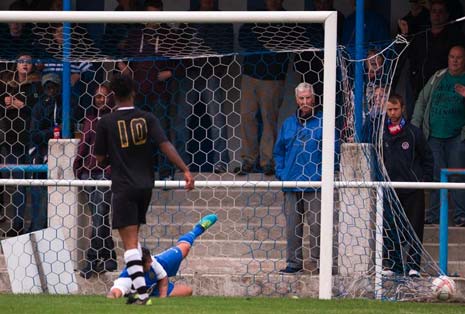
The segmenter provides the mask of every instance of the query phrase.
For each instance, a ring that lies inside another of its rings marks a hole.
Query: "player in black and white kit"
[[[134,81],[128,76],[115,76],[110,83],[110,87],[113,92],[116,105],[116,110],[110,114],[103,116],[97,124],[95,146],[95,155],[100,164],[110,163],[112,171],[112,224],[113,229],[118,229],[125,249],[124,258],[128,272],[139,296],[131,303],[144,305],[151,304],[144,279],[141,248],[138,238],[140,224],[146,224],[146,214],[151,198],[154,181],[153,151],[157,148],[174,164],[184,173],[185,187],[188,191],[194,188],[194,180],[190,171],[166,136],[160,125],[159,120],[152,114],[141,110],[134,107],[135,88]]]

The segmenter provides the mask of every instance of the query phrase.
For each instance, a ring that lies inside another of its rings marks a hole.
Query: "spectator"
[[[31,9],[39,10],[43,11],[47,10],[54,11],[59,11],[63,10],[63,1],[61,0],[39,0],[37,1],[31,1]]]
[[[115,11],[134,11],[138,10],[137,1],[138,0],[117,0],[118,4],[116,8],[115,7]]]
[[[463,6],[460,0],[445,0],[446,3],[448,8],[448,12],[450,12],[450,20],[452,21],[463,17]]]
[[[410,9],[408,13],[403,17],[399,21],[399,33],[403,33],[402,29],[405,27],[408,27],[408,33],[415,35],[430,28],[431,25],[430,14],[429,10],[425,7],[419,1],[412,0],[414,1],[409,1],[410,5]]]
[[[413,36],[426,31],[431,27],[430,12],[421,1],[410,1],[410,10],[405,16],[398,21],[398,33],[405,36],[409,33]],[[406,105],[406,110],[403,116],[409,121],[413,113],[413,109],[415,100],[413,94],[410,77],[410,67],[407,56],[408,52],[402,54],[398,61],[397,70],[394,75],[392,83],[393,89],[402,95]],[[402,85],[398,83],[402,81]]]
[[[154,113],[160,121],[162,127],[165,131],[169,139],[173,139],[172,127],[175,114],[173,112],[170,89],[171,79],[173,75],[173,62],[158,54],[158,49],[168,38],[170,31],[170,27],[166,24],[149,23],[139,28],[132,28],[129,33],[128,37],[125,41],[124,47],[126,56],[131,56],[136,59],[125,64],[121,62],[117,64],[124,75],[132,75],[137,87],[137,92],[135,98],[135,102],[136,106],[146,111]],[[165,156],[158,151],[156,153],[157,168],[160,179],[169,179],[174,177],[174,169]],[[159,0],[147,0],[144,4],[144,11],[159,11],[163,10],[163,3]],[[142,60],[136,60],[140,57]]]
[[[365,68],[366,74],[365,78],[366,82],[365,89],[365,93],[364,112],[366,113],[371,110],[375,97],[375,91],[376,87],[386,87],[386,85],[389,80],[388,74],[385,71],[384,65],[385,59],[382,54],[375,50],[368,50],[367,57],[365,63]],[[383,91],[389,92],[389,90],[384,88]]]
[[[200,118],[194,129],[194,135],[204,130],[199,141],[199,147],[208,139],[212,142],[211,162],[215,173],[226,173],[229,160],[229,156],[227,148],[227,125],[225,109],[226,103],[225,91],[220,84],[228,73],[228,69],[234,58],[230,56],[222,57],[212,56],[197,58],[183,62],[186,71],[184,80],[188,80],[185,85],[190,86],[184,101],[179,104],[178,110],[183,113],[184,118],[189,115],[187,111],[195,112],[198,117],[208,114],[209,120],[206,125],[202,125],[205,119]],[[234,36],[232,24],[205,24],[188,24],[183,26],[185,35],[189,33],[191,42],[201,42],[201,48],[206,52],[203,54],[226,54],[232,52]],[[200,0],[199,11],[218,11],[213,0]],[[202,146],[197,149],[202,151]],[[202,107],[198,115],[199,107]]]
[[[377,85],[374,89],[374,93],[372,98],[369,102],[368,112],[366,113],[364,122],[362,130],[362,142],[371,142],[375,144],[375,145],[379,144],[377,140],[375,140],[379,138],[379,131],[383,124],[383,116],[385,112],[386,108],[386,96],[387,98],[386,90],[389,90],[389,86],[383,87]]]
[[[276,179],[283,181],[321,181],[322,151],[322,112],[314,109],[315,98],[313,94],[313,86],[308,83],[300,83],[295,90],[296,101],[298,106],[296,114],[286,119],[283,124],[277,138],[273,153],[276,164]],[[319,258],[320,217],[321,199],[321,193],[319,189],[287,188],[284,191],[284,208],[286,219],[286,232],[287,242],[286,259],[287,267],[280,271],[284,273],[295,273],[303,271],[303,258],[302,247],[304,218],[305,214],[310,230],[310,248],[311,258],[315,265]]]
[[[31,125],[31,147],[29,151],[30,164],[46,164],[48,159],[48,141],[54,137],[54,128],[57,127],[61,129],[62,118],[61,79],[59,75],[55,73],[49,73],[42,76],[41,82],[44,90],[32,110]],[[47,188],[40,186],[31,186],[32,220],[31,229],[39,229],[46,227],[47,211],[46,213]],[[34,179],[45,179],[48,177],[43,173],[35,173],[33,176]]]
[[[465,39],[461,31],[446,24],[449,20],[449,14],[446,3],[440,0],[433,0],[431,4],[430,16],[431,28],[427,31],[415,35],[408,49],[408,58],[410,65],[410,80],[413,92],[414,99],[416,99],[427,81],[437,71],[448,66],[448,52],[453,46],[463,44]],[[403,35],[412,35],[411,31],[406,23],[400,25],[401,31]]]
[[[62,24],[49,25],[46,29],[47,33],[41,33],[39,25],[33,29],[40,38],[39,43],[42,50],[42,59],[38,65],[41,70],[43,75],[50,73],[56,73],[62,76],[63,68],[63,48],[64,40]],[[90,84],[94,84],[95,80],[99,80],[94,75],[92,63],[85,61],[71,61],[70,66],[71,76],[70,80],[72,97],[80,100],[79,107],[74,110],[75,116],[72,117],[74,123],[83,120],[86,108],[89,108],[92,98],[90,94],[86,92]],[[71,38],[71,43],[70,60],[81,60],[84,58],[94,57],[100,54],[100,50],[95,47],[92,41],[86,37],[85,29],[77,25],[73,25],[70,30]]]
[[[29,55],[35,55],[35,40],[31,28],[31,24],[27,23],[9,22],[6,28],[4,23],[0,28],[0,34],[3,43],[0,55],[2,59],[12,60],[17,57],[19,53],[26,53]],[[8,9],[18,11],[30,9],[25,1],[15,1],[10,5]]]
[[[125,46],[125,41],[128,37],[129,33],[134,27],[139,29],[140,25],[132,23],[118,23],[116,24],[106,24],[105,28],[105,32],[102,39],[101,44],[101,48],[104,53],[112,56],[116,58],[121,57],[128,57],[121,54],[125,51],[124,44]],[[118,4],[114,11],[134,11],[138,10],[137,0],[117,0]]]
[[[464,104],[465,90],[465,49],[461,46],[455,46],[450,49],[447,68],[436,72],[430,79],[422,90],[415,105],[414,113],[412,119],[412,124],[422,129],[433,152],[434,160],[434,180],[439,181],[441,168],[465,168],[465,108]],[[452,199],[455,209],[455,222],[457,226],[465,226],[465,191],[461,190],[451,190]],[[426,214],[426,223],[438,223],[439,217],[439,191],[434,189],[431,193],[430,206]]]
[[[0,121],[1,131],[3,139],[0,148],[2,159],[2,164],[28,164],[27,153],[29,148],[29,144],[31,113],[41,91],[40,80],[40,76],[34,71],[34,67],[32,63],[32,56],[27,53],[20,53],[17,57],[15,68],[13,72],[5,72],[0,84],[0,94],[1,116]],[[11,199],[6,201],[13,206],[16,214],[12,222],[12,229],[6,234],[11,235],[17,235],[23,232],[24,224],[24,212],[26,205],[26,190],[24,186],[12,187],[14,190],[9,193]],[[8,178],[17,179],[25,179],[24,171],[13,171],[6,175]]]
[[[343,29],[345,18],[343,14],[341,12],[334,8],[334,0],[314,0],[313,2],[315,7],[315,11],[337,11],[337,34],[338,40],[341,40],[343,33]]]
[[[367,0],[365,1],[364,24],[364,43],[370,46],[376,46],[380,44],[384,41],[390,40],[390,37],[388,24],[384,18],[370,9],[371,5],[371,1]],[[355,15],[356,1],[352,0],[352,5],[354,12],[348,16],[345,20],[343,29],[342,44],[349,48],[352,54],[354,53],[355,41]]]
[[[80,271],[80,275],[88,280],[93,274],[109,271],[117,270],[116,254],[111,233],[110,219],[110,212],[111,192],[109,187],[93,187],[89,186],[84,188],[85,193],[92,216],[92,231],[90,247],[87,251],[86,265]],[[93,152],[95,140],[96,125],[102,115],[111,111],[109,100],[110,89],[105,85],[101,85],[95,90],[92,110],[86,116],[83,127],[83,137],[79,143],[78,152],[73,164],[73,169],[77,179],[86,180],[111,180],[110,166],[103,168],[98,165],[96,158]]]
[[[421,129],[407,122],[403,115],[405,108],[402,98],[395,94],[390,96],[386,107],[387,119],[384,126],[382,144],[382,154],[385,168],[391,181],[413,182],[424,181],[428,182],[432,180],[433,174],[433,155]],[[420,242],[412,240],[407,257],[407,269],[409,277],[420,277],[421,245],[423,238],[425,211],[425,198],[423,189],[396,189],[395,192],[400,202],[401,208],[394,201],[392,206],[385,201],[385,208],[384,231],[387,238],[384,242],[384,258],[387,259],[384,264],[387,268],[384,274],[389,275],[393,273],[403,274],[400,243],[397,234],[399,229],[398,225],[403,216],[401,211],[405,211],[408,220]],[[413,237],[404,230],[403,238],[408,239]],[[400,222],[405,226],[408,222]]]
[[[63,56],[63,46],[64,42],[63,31],[63,27],[60,23],[51,27],[53,33],[43,37],[38,41],[44,49],[47,56],[44,58],[46,62],[43,64],[42,73],[45,74],[53,72],[61,74],[63,70],[63,62],[57,62],[57,60],[62,60]],[[98,54],[98,50],[93,45],[92,40],[85,38],[84,29],[78,26],[73,26],[71,30],[71,58],[82,58],[86,53],[90,54],[93,52]],[[71,68],[71,85],[74,86],[78,80],[80,80],[83,73],[90,70],[92,65],[91,63],[83,61],[84,62],[72,62],[70,66]]]
[[[241,166],[235,168],[234,173],[244,175],[254,171],[255,166],[258,161],[265,175],[274,175],[273,147],[276,139],[279,110],[283,100],[285,79],[289,60],[287,53],[281,53],[269,52],[264,46],[267,40],[266,35],[271,33],[281,24],[270,24],[266,25],[256,24],[244,24],[239,30],[239,44],[248,52],[244,57],[242,67],[241,98],[240,108],[242,141],[241,152]],[[267,11],[285,11],[282,6],[283,0],[266,0]],[[260,114],[263,126],[261,137],[259,139],[259,126],[256,114]]]

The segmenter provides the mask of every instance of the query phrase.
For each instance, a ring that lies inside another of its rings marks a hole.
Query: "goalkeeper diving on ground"
[[[176,245],[156,255],[151,255],[150,251],[146,248],[142,248],[142,258],[145,282],[147,287],[149,287],[150,296],[160,297],[161,298],[169,296],[188,296],[192,295],[192,288],[184,284],[175,284],[169,281],[169,277],[176,276],[182,261],[188,254],[196,238],[202,234],[217,221],[217,214],[211,214],[204,217],[195,225],[193,229],[180,237],[179,238]],[[128,298],[127,303],[130,304],[138,298],[132,285],[132,281],[125,267],[119,276],[115,281],[107,295],[107,298],[120,298],[124,296]]]

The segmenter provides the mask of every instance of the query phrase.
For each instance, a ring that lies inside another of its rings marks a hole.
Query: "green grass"
[[[265,314],[274,313],[286,314],[311,313],[328,313],[341,314],[352,313],[356,314],[399,313],[443,314],[454,313],[465,313],[465,306],[460,304],[437,304],[390,302],[382,302],[367,300],[342,300],[322,301],[313,299],[267,298],[256,297],[252,298],[212,297],[200,297],[182,298],[154,299],[153,306],[144,306],[126,305],[123,299],[115,300],[109,300],[102,296],[72,296],[22,295],[0,294],[0,314],[11,313],[17,314],[24,313],[49,313],[72,314],[83,313],[90,314],[109,313],[113,314],[124,313],[150,313],[173,314],[214,313],[223,314],[236,313],[240,314],[249,313]]]

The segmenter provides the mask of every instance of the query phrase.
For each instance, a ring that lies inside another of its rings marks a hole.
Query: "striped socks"
[[[131,249],[124,252],[124,258],[129,276],[130,276],[134,287],[138,294],[140,299],[144,299],[148,298],[147,289],[144,276],[142,259],[138,249]]]

